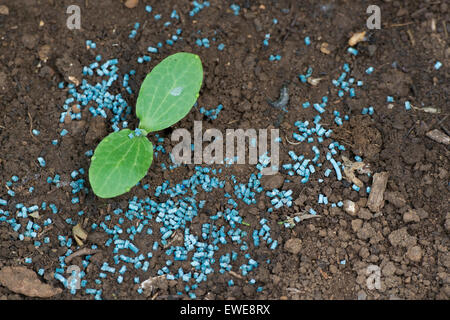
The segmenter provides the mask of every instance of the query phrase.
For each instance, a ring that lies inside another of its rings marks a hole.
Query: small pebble
[[[9,8],[5,5],[0,5],[0,15],[9,15]]]

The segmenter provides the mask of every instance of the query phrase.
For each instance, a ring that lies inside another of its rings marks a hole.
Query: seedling
[[[187,115],[198,98],[203,79],[203,70],[200,58],[194,54],[181,52],[168,57],[158,64],[146,77],[140,89],[136,106],[136,115],[140,121],[137,130],[124,129],[110,134],[102,140],[96,149],[92,158],[89,173],[90,184],[95,194],[101,198],[111,198],[126,193],[146,175],[153,159],[153,146],[146,136],[149,132],[157,131],[167,128],[176,123]]]

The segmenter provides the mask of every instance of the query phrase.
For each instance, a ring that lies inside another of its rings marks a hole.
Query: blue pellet
[[[358,54],[358,50],[354,49],[356,48],[350,47],[349,47],[347,51],[351,54],[355,56]]]
[[[411,103],[409,101],[405,101],[405,110],[410,110],[411,108]]]
[[[305,44],[305,45],[309,46],[311,43],[310,37],[307,36],[307,38],[306,36],[304,40]]]
[[[41,167],[45,167],[46,166],[46,162],[43,157],[38,157],[37,159]]]

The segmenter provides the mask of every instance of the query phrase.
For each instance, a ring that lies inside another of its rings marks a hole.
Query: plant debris
[[[373,177],[373,181],[371,191],[367,203],[367,207],[373,212],[379,212],[384,205],[384,193],[386,189],[387,183],[389,176],[389,172],[382,172],[380,173],[375,173]]]
[[[435,141],[442,144],[449,145],[450,143],[450,137],[441,131],[437,129],[435,129],[426,133],[426,136]]]
[[[81,246],[85,243],[82,242],[85,241],[87,238],[88,234],[83,230],[82,226],[78,223],[77,225],[72,228],[72,232],[75,240],[79,246]]]
[[[356,171],[360,174],[366,174],[371,173],[371,172],[368,165],[361,161],[362,162],[354,162],[350,161],[347,157],[343,156],[342,156],[344,167],[344,174],[348,180],[356,185],[361,188],[365,185],[364,184],[361,180],[356,177],[355,172]]]
[[[365,40],[366,31],[362,31],[364,32],[355,33],[352,35],[348,42],[348,44],[351,48],[360,42],[361,42]]]
[[[48,298],[52,297],[61,293],[62,289],[53,287],[40,281],[38,275],[33,271],[25,267],[21,266],[15,267],[5,267],[0,270],[0,284],[3,286],[16,293],[22,294],[29,297]]]

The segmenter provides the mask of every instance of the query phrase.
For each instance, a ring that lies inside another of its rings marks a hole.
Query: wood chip
[[[25,267],[19,266],[15,267],[5,267],[0,270],[0,284],[5,287],[14,292],[20,294],[30,297],[49,298],[59,294],[62,292],[62,288],[55,288],[47,284],[41,282],[37,274],[33,271]]]
[[[366,31],[364,31],[362,32],[356,33],[352,35],[348,42],[348,45],[352,47],[356,45],[356,44],[365,40],[365,37]]]
[[[329,279],[329,278],[328,274],[324,272],[320,267],[319,269],[318,269],[324,279],[327,279],[325,280]]]
[[[449,145],[450,143],[450,137],[441,131],[437,129],[434,129],[434,130],[427,132],[426,135],[429,138],[439,143],[446,144],[444,145]]]
[[[375,173],[373,177],[373,182],[370,194],[367,203],[368,208],[373,212],[379,212],[384,205],[384,194],[389,176],[389,172],[382,172],[380,173]]]

